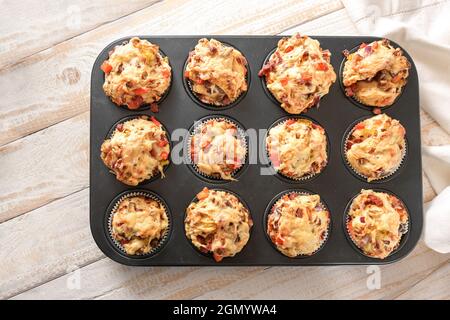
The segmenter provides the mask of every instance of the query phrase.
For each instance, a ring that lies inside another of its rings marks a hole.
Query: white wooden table
[[[287,0],[267,1],[161,1],[139,0],[19,1],[0,0],[0,86],[2,95],[0,109],[0,298],[26,299],[45,298],[105,299],[114,298],[188,299],[233,298],[291,299],[308,298],[450,298],[450,272],[449,255],[438,254],[427,248],[422,241],[407,258],[398,263],[381,267],[381,289],[369,290],[366,285],[367,275],[365,266],[333,267],[255,267],[230,268],[168,267],[134,268],[118,265],[104,256],[96,246],[90,233],[88,200],[89,98],[90,72],[95,58],[102,48],[118,37],[138,34],[289,34],[298,31],[311,35],[357,34],[340,0],[304,1]],[[449,137],[433,120],[422,113],[423,144],[436,145],[450,143]],[[429,201],[436,195],[424,175],[424,201]]]

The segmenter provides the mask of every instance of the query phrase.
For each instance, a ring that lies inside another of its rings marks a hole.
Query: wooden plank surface
[[[0,69],[18,63],[25,58],[58,43],[95,28],[103,24],[147,7],[153,4],[157,0],[130,0],[126,1],[116,0],[84,0],[72,1],[66,0],[52,1],[48,0],[38,1],[31,0],[11,1],[2,1],[2,12],[0,42]]]
[[[55,15],[31,21],[24,29],[42,26],[62,33],[44,40],[44,46],[38,47],[26,40],[43,37],[39,29],[22,38],[20,30],[11,44],[18,47],[16,55],[0,46],[0,65],[6,64],[6,68],[0,68],[0,86],[6,89],[0,107],[0,154],[0,166],[4,168],[0,185],[0,298],[72,298],[76,299],[181,298],[383,298],[448,297],[449,278],[448,255],[440,255],[426,248],[422,241],[409,257],[399,263],[381,267],[382,289],[370,291],[365,284],[367,276],[365,267],[257,268],[134,268],[121,266],[104,257],[95,244],[90,234],[88,222],[88,123],[90,70],[97,54],[107,43],[122,36],[133,34],[286,34],[298,31],[308,34],[353,34],[357,32],[340,1],[227,1],[175,1],[159,2],[148,7],[154,1],[132,1],[126,9],[105,8],[101,15],[86,17],[79,30],[66,30],[59,20],[67,8],[59,7]],[[421,113],[423,141],[427,145],[450,144],[449,136],[426,114]],[[436,194],[424,176],[424,201],[430,201]],[[105,0],[87,7],[94,13],[108,5]],[[70,284],[79,276],[81,288],[75,288]],[[0,38],[11,36],[9,28]],[[77,272],[67,273],[77,266]]]

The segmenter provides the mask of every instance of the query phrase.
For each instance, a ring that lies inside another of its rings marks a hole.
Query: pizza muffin
[[[289,257],[296,257],[300,255],[312,255],[321,247],[327,238],[330,221],[330,214],[323,204],[321,203],[319,195],[308,195],[292,192],[281,197],[273,206],[268,216],[267,225],[267,233],[269,237],[280,252]]]
[[[186,210],[185,227],[186,236],[196,248],[205,253],[211,253],[217,262],[221,261],[225,257],[232,257],[242,250],[249,240],[250,234],[250,230],[253,224],[249,211],[241,201],[234,195],[229,192],[205,188],[197,194],[197,201],[192,202]]]
[[[113,238],[120,244],[127,254],[132,255],[140,255],[149,253],[154,249],[158,247],[161,241],[168,231],[169,221],[167,213],[163,205],[155,200],[145,196],[134,196],[123,199],[114,210],[112,219],[111,228]]]
[[[382,192],[376,192],[372,190],[362,190],[352,202],[347,217],[347,230],[351,239],[364,254],[370,257],[383,259],[390,255],[398,246],[403,235],[408,229],[408,214],[406,209],[402,202],[395,196]]]
[[[149,119],[143,116],[117,125],[111,137],[103,142],[101,149],[101,158],[105,164],[116,176],[118,180],[128,185],[135,186],[141,182],[154,176],[159,173],[164,177],[163,169],[169,162],[170,147],[167,134],[160,122],[153,117]]]
[[[233,180],[233,174],[242,167],[245,161],[247,151],[246,146],[245,138],[239,133],[237,125],[223,118],[206,120],[195,128],[190,141],[190,152],[191,160],[196,170],[202,174],[210,177],[228,180]]]
[[[410,63],[403,54],[401,48],[395,48],[390,44],[388,40],[384,39],[367,44],[363,43],[356,52],[350,54],[345,50],[346,60],[343,71],[343,84],[345,88],[346,95],[354,98],[358,101],[368,106],[379,107],[384,107],[392,105],[401,92],[406,83],[409,73]]]
[[[365,120],[357,124],[352,130],[346,141],[345,154],[348,162],[355,171],[366,178],[369,182],[375,180],[380,179],[396,171],[400,165],[405,154],[406,143],[405,140],[405,128],[401,125],[399,121],[391,118],[385,114],[381,114]]]
[[[277,125],[269,130],[266,140],[267,151],[270,157],[271,163],[275,170],[286,177],[294,179],[302,179],[320,173],[327,163],[327,140],[324,129],[320,126],[307,119],[290,119]]]
[[[269,59],[260,71],[258,76],[265,76],[266,84],[268,89],[277,100],[281,103],[281,107],[291,114],[298,114],[317,104],[321,98],[329,92],[329,88],[336,81],[336,75],[330,62],[331,53],[327,50],[322,50],[318,41],[298,33],[288,38],[284,38],[279,41],[275,52],[271,55]]]
[[[108,60],[104,61],[101,67],[105,74],[105,81],[103,85],[104,92],[109,96],[114,103],[118,105],[124,105],[131,109],[136,109],[145,104],[153,104],[159,101],[169,88],[171,81],[171,68],[167,57],[162,57],[159,51],[159,46],[138,38],[134,37],[128,43],[117,46],[110,52]]]
[[[224,106],[228,105],[237,99],[243,92],[247,91],[247,62],[243,54],[233,47],[224,44],[214,39],[201,38],[198,42],[194,50],[190,52],[184,75],[189,82],[191,90],[203,103],[219,106]]]

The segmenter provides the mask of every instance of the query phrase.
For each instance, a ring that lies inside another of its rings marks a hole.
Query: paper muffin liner
[[[302,116],[288,116],[281,121],[277,121],[272,124],[267,132],[264,143],[265,143],[265,147],[266,155],[268,159],[272,169],[276,172],[276,174],[291,181],[296,182],[303,182],[311,179],[322,173],[328,164],[329,156],[329,140],[325,130],[320,124],[316,123],[310,119]],[[270,156],[269,150],[267,142],[267,138],[271,129],[279,125],[285,124],[288,120],[297,120],[299,119],[306,120],[316,125],[321,127],[324,131],[326,139],[326,145],[327,163],[323,166],[319,172],[307,174],[303,176],[299,177],[291,177],[284,174],[273,166]]]
[[[171,69],[171,75],[169,84],[165,91],[163,92],[158,100],[151,103],[146,103],[142,104],[136,109],[130,109],[127,105],[123,104],[124,105],[119,105],[113,102],[115,104],[120,107],[122,107],[128,110],[133,111],[140,111],[147,110],[151,108],[151,104],[156,103],[159,107],[159,105],[168,95],[173,83],[173,69],[169,59],[168,63]],[[129,40],[125,40],[115,46],[120,46],[125,45],[129,43]],[[159,48],[159,54],[164,58],[168,56],[160,49]],[[108,55],[108,59],[115,49],[115,47],[109,51]],[[141,40],[146,40],[150,42],[149,40],[142,38]],[[105,79],[105,74],[103,78]]]
[[[146,120],[151,121],[151,116],[144,114],[137,115],[127,116],[117,121],[109,130],[104,140],[111,139],[116,130],[118,125],[134,119],[139,119],[141,118]],[[172,144],[170,139],[170,135],[167,129],[162,122],[160,122],[162,128],[166,135],[167,140],[169,144],[169,163],[163,167],[163,171],[166,171],[170,164],[170,156],[172,149]],[[159,170],[156,168],[155,170],[149,178],[142,181],[137,186],[145,184],[158,178],[159,177],[163,178]],[[117,175],[110,168],[109,172],[115,176]],[[122,181],[118,180],[122,183]]]
[[[119,198],[115,203],[112,208],[108,213],[108,234],[111,240],[115,246],[121,253],[126,255],[130,257],[148,257],[153,255],[157,253],[164,247],[168,240],[172,227],[172,221],[169,209],[166,205],[163,200],[154,194],[148,192],[140,191],[130,191]],[[147,253],[138,253],[134,255],[128,254],[125,249],[119,241],[114,237],[113,226],[112,227],[113,218],[121,202],[128,198],[135,197],[138,196],[149,198],[157,202],[163,207],[167,217],[168,221],[168,225],[164,234],[159,240],[157,246],[153,248]]]
[[[383,181],[394,175],[402,166],[406,157],[407,151],[407,141],[404,137],[404,143],[405,141],[404,147],[402,151],[401,158],[397,166],[396,166],[387,173],[382,176],[376,178],[372,178],[370,182],[367,180],[370,178],[361,173],[355,168],[351,164],[347,157],[347,153],[348,149],[347,147],[348,141],[351,135],[354,130],[355,126],[367,119],[364,119],[354,124],[346,135],[343,146],[343,155],[345,159],[345,162],[348,167],[354,173],[359,177],[363,179],[367,182],[370,183]]]
[[[222,42],[226,46],[232,47],[234,49],[238,50],[246,60],[246,64],[245,64],[247,71],[245,78],[247,85],[247,90],[241,92],[236,98],[232,100],[227,104],[222,105],[218,105],[206,102],[202,100],[198,93],[194,91],[192,85],[192,81],[184,76],[184,73],[189,62],[189,56],[186,60],[183,70],[183,79],[187,89],[193,98],[201,105],[209,109],[216,110],[221,110],[232,107],[238,103],[245,96],[249,89],[251,76],[250,75],[250,68],[246,58],[245,57],[242,52],[233,46]]]
[[[324,236],[319,245],[312,253],[304,254],[300,254],[295,257],[290,257],[281,252],[276,244],[271,239],[267,228],[268,224],[269,217],[272,213],[276,204],[280,201],[283,196],[291,194],[304,195],[308,196],[312,195],[316,195],[316,193],[309,192],[305,191],[289,190],[279,194],[272,199],[270,207],[267,208],[264,219],[264,231],[267,238],[271,245],[281,254],[286,257],[293,259],[310,257],[314,255],[320,251],[325,246],[330,234],[332,224],[331,213],[327,206],[321,198],[320,201],[320,206],[328,212],[329,219],[328,220],[328,226]]]
[[[350,216],[349,213],[351,209],[353,203],[355,199],[359,194],[359,193],[353,197],[347,206],[345,213],[345,220],[344,218],[345,225],[345,229],[347,237],[351,242],[354,246],[357,251],[363,255],[370,258],[375,259],[383,260],[391,256],[396,253],[402,243],[402,241],[409,230],[410,219],[409,214],[407,208],[401,199],[395,195],[382,190],[374,190],[374,191],[386,193],[391,195],[397,198],[401,202],[407,213],[407,219],[406,223],[400,225],[399,230],[401,234],[398,242],[389,255],[384,258],[380,258],[368,255],[361,249],[353,238],[351,233],[348,228],[348,224],[350,220]]]
[[[242,204],[247,210],[248,214],[248,218],[252,221],[252,225],[249,230],[249,239],[242,249],[233,256],[223,257],[226,258],[233,258],[244,250],[251,238],[254,225],[255,224],[249,208],[247,204],[240,195],[236,193],[226,189],[218,188],[209,188],[209,190],[220,191],[227,193],[236,197]],[[198,203],[200,200],[195,196],[188,205],[184,213],[183,220],[183,230],[186,238],[188,242],[195,251],[202,255],[206,257],[214,260],[213,255],[211,251],[206,252],[201,250],[196,246],[194,244],[191,239],[187,236],[185,226],[186,225],[187,209],[192,203]],[[216,262],[219,263],[221,262]]]
[[[224,116],[213,116],[211,117],[207,117],[196,122],[190,131],[189,136],[187,140],[187,158],[188,162],[193,170],[202,177],[212,180],[228,182],[234,180],[227,180],[220,177],[220,175],[209,175],[201,171],[191,157],[191,145],[192,137],[196,134],[200,132],[203,127],[212,121],[216,121],[223,120],[237,127],[237,134],[239,139],[242,143],[245,150],[245,156],[243,160],[242,165],[231,173],[231,177],[234,178],[244,167],[247,161],[248,157],[248,145],[246,135],[244,130],[242,126],[234,120]]]

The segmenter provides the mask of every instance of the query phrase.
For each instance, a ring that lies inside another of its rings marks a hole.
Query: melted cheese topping
[[[347,225],[348,232],[353,241],[366,255],[376,258],[384,259],[397,248],[403,233],[407,230],[406,227],[408,220],[408,213],[400,200],[393,196],[386,193],[378,192],[371,190],[362,190],[360,194],[353,200],[349,213],[349,219]]]
[[[222,179],[227,180],[234,180],[232,174],[241,167],[245,161],[246,153],[246,147],[242,137],[240,137],[236,125],[224,119],[212,119],[199,126],[191,138],[191,142],[190,149],[192,162],[196,165],[199,171],[209,176],[218,176]]]
[[[394,171],[401,163],[405,150],[405,129],[398,121],[391,118],[385,114],[381,114],[365,120],[355,126],[347,141],[346,150],[346,157],[351,166],[358,172],[366,177],[369,182],[373,180],[379,179]]]
[[[185,227],[186,235],[199,250],[206,253],[211,252],[217,262],[226,257],[231,257],[240,252],[249,240],[250,233],[250,229],[253,223],[246,207],[241,203],[237,197],[227,192],[204,188],[197,196],[200,201],[191,203],[188,207],[186,211]]]
[[[400,94],[404,85],[406,84],[409,73],[410,64],[406,57],[403,56],[401,49],[392,47],[387,40],[381,40],[367,44],[362,44],[356,52],[348,55],[344,66],[343,75],[343,83],[346,88],[346,95],[353,96],[362,103],[370,106],[383,107],[391,105]]]
[[[164,166],[169,163],[168,158],[170,147],[168,142],[166,133],[160,123],[155,118],[151,121],[144,117],[136,119],[130,120],[118,125],[111,138],[104,141],[101,147],[101,157],[106,166],[112,170],[118,180],[128,185],[134,186],[147,179],[151,178],[159,171],[162,177],[164,176],[163,172]]]
[[[167,231],[168,227],[168,218],[164,207],[158,202],[149,198],[141,196],[137,196],[124,199],[119,205],[114,214],[112,224],[113,237],[120,243],[125,250],[127,254],[133,255],[138,254],[146,254],[159,245],[160,241]]]
[[[321,204],[319,195],[303,195],[292,193],[284,196],[276,202],[268,216],[267,231],[270,238],[280,252],[289,257],[295,257],[299,255],[311,255],[320,248],[326,238],[330,221],[330,217],[329,213]]]
[[[209,40],[204,38],[199,40],[194,50],[190,54],[188,63],[185,72],[185,77],[190,80],[192,90],[202,102],[219,106],[224,106],[229,104],[238,98],[243,92],[247,91],[247,84],[246,77],[247,71],[245,58],[241,52],[214,39]]]
[[[281,107],[291,114],[298,114],[318,103],[321,97],[328,93],[330,86],[336,81],[336,75],[330,62],[331,53],[327,50],[322,50],[318,41],[305,36],[301,36],[297,33],[289,38],[284,38],[279,41],[277,49],[271,56],[260,72],[260,76],[265,75],[267,87],[277,100],[281,103]]]
[[[104,62],[112,70],[105,74],[105,81],[103,87],[106,94],[118,105],[125,105],[131,109],[137,109],[143,104],[150,104],[159,101],[168,88],[171,82],[171,68],[166,57],[163,58],[159,52],[159,46],[138,38],[132,38],[127,44],[116,46],[110,54],[109,59]]]
[[[327,164],[327,142],[324,129],[308,120],[304,119],[290,119],[274,127],[270,130],[266,139],[267,148],[273,167],[280,173],[291,178],[298,179],[313,174],[319,173]]]

